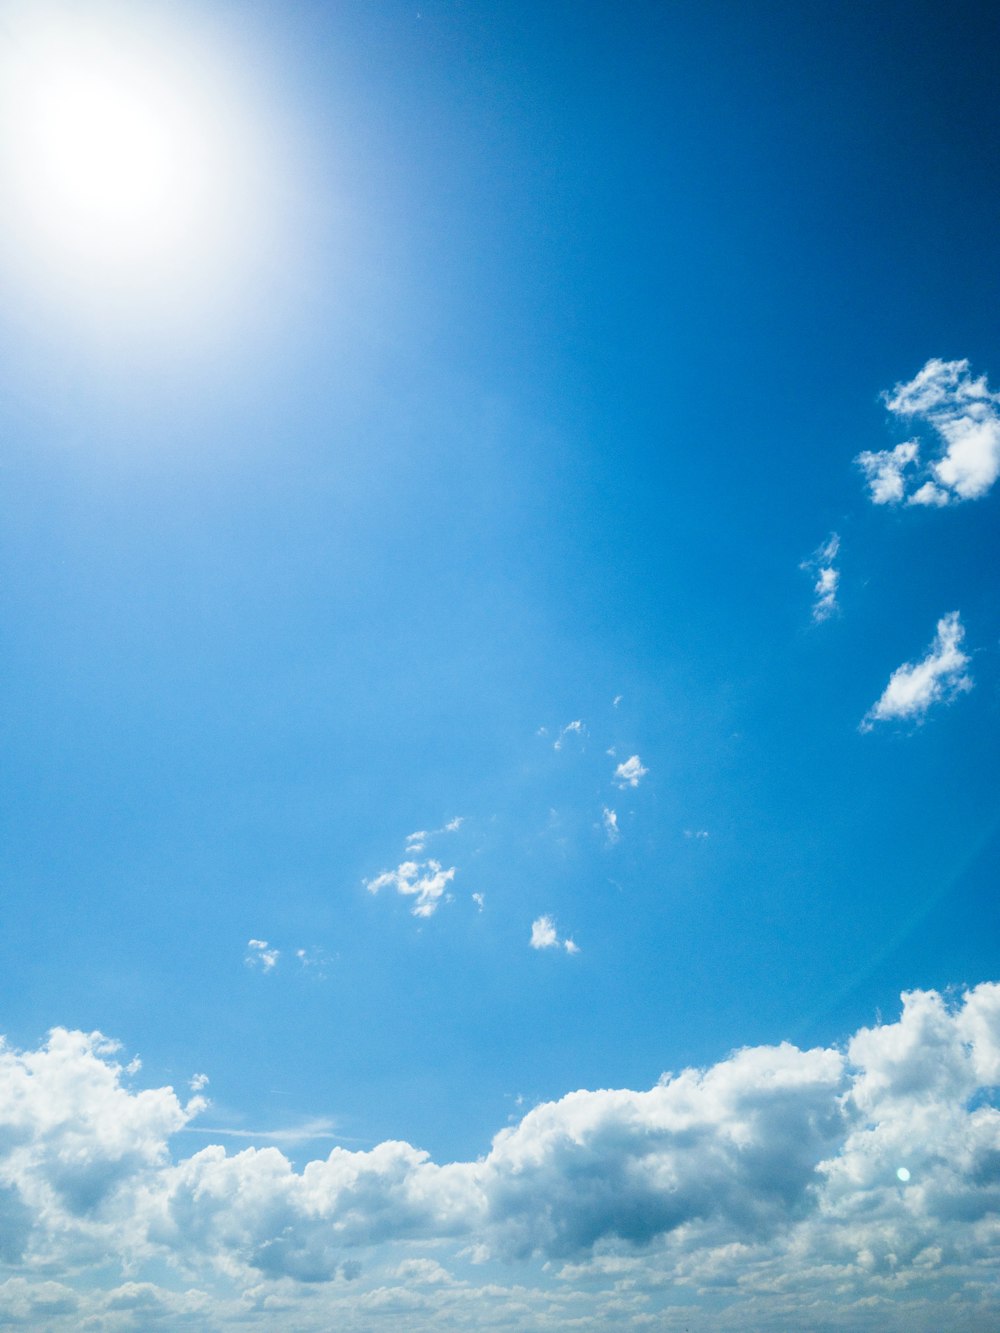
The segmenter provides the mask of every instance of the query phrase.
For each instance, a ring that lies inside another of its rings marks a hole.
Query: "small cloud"
[[[399,894],[417,898],[411,913],[419,917],[429,917],[435,912],[445,894],[447,887],[455,877],[457,867],[444,869],[438,860],[429,859],[425,862],[405,861],[394,870],[384,871],[373,879],[362,881],[370,893],[377,894],[381,888],[395,888]]]
[[[617,813],[612,809],[606,806],[603,809],[602,819],[604,828],[609,844],[617,843],[620,837],[620,832]]]
[[[426,845],[426,841],[429,835],[427,830],[421,830],[412,833],[406,837],[406,842],[405,851],[410,854],[418,854],[423,851]]]
[[[583,724],[582,720],[575,720],[563,727],[554,743],[553,749],[559,750],[563,748],[567,736],[574,734],[581,737],[586,734],[586,729]]]
[[[965,634],[957,610],[942,617],[937,624],[935,638],[925,658],[915,664],[905,663],[893,672],[883,694],[862,721],[859,728],[864,732],[870,731],[876,722],[897,719],[910,719],[921,721],[934,703],[949,700],[973,688],[972,678],[965,671],[970,659],[959,647]]]
[[[454,832],[458,831],[464,821],[464,817],[458,816],[447,822],[444,826],[442,831],[447,832]]]
[[[614,697],[612,701],[612,707],[617,709],[622,701],[623,695],[619,694]]]
[[[684,836],[689,839],[702,840],[708,839],[710,835],[707,830],[696,830],[686,829],[684,832]]]
[[[840,540],[838,534],[833,533],[826,542],[821,545],[807,561],[802,562],[800,568],[815,575],[814,590],[815,598],[812,610],[813,620],[820,623],[828,619],[838,610],[837,595],[840,576],[834,562],[839,552]]]
[[[571,938],[561,940],[558,936],[554,919],[548,915],[543,915],[532,922],[530,941],[530,947],[539,950],[554,948],[563,948],[569,954],[579,954],[579,948]]]
[[[329,961],[329,957],[323,949],[315,948],[297,948],[296,957],[301,967],[310,972],[317,980],[323,980],[326,976],[325,968]]]
[[[643,766],[638,755],[634,755],[618,765],[615,770],[613,779],[621,789],[637,787],[641,779],[650,771]]]
[[[947,361],[932,357],[911,381],[897,384],[892,391],[882,395],[888,409],[896,416],[925,421],[937,435],[938,456],[921,469],[919,465],[920,443],[914,439],[887,451],[861,453],[856,460],[865,473],[874,504],[899,503],[905,499],[908,505],[939,507],[985,496],[1000,475],[1000,396],[991,392],[985,376],[972,377],[967,359]],[[906,496],[908,470],[912,468],[918,485]]]
[[[475,902],[480,913],[484,909],[485,896],[482,892],[475,892],[471,895],[473,902]]]
[[[904,473],[911,465],[916,463],[919,455],[919,441],[912,440],[898,445],[892,450],[861,452],[855,461],[864,473],[869,486],[870,496],[873,503],[878,505],[899,503],[903,499],[905,491]]]
[[[280,951],[274,948],[270,948],[266,940],[250,939],[247,946],[250,951],[246,956],[245,961],[249,967],[260,967],[265,973],[271,971],[275,966],[280,956]]]
[[[196,1073],[189,1081],[189,1087],[192,1092],[197,1093],[202,1091],[209,1083],[209,1077],[203,1073]]]

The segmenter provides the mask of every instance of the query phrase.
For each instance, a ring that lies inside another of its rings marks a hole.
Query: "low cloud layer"
[[[951,612],[938,621],[934,640],[925,657],[915,664],[905,663],[894,671],[882,695],[865,716],[861,724],[862,731],[870,731],[877,722],[900,720],[921,721],[934,703],[946,701],[972,688],[973,681],[966,671],[970,659],[960,648],[965,633],[958,612]]]
[[[626,1301],[627,1324],[700,1327],[787,1326],[790,1309],[818,1327],[827,1303],[843,1328],[930,1328],[947,1299],[952,1328],[987,1328],[997,1312],[1000,1232],[1000,1115],[991,1098],[1000,1077],[1000,984],[982,984],[951,1002],[934,991],[907,994],[899,1021],[861,1030],[842,1048],[799,1049],[787,1043],[741,1050],[709,1068],[667,1076],[649,1090],[579,1091],[540,1105],[497,1135],[485,1157],[440,1166],[407,1142],[385,1142],[365,1152],[339,1148],[297,1170],[277,1146],[230,1153],[218,1145],[174,1161],[170,1140],[205,1109],[202,1097],[182,1101],[172,1088],[135,1090],[112,1045],[99,1035],[56,1030],[38,1051],[0,1051],[0,1258],[9,1276],[0,1285],[0,1320],[48,1328],[127,1327],[141,1309],[144,1326],[296,1326],[430,1328],[445,1311],[456,1327],[476,1328],[487,1306],[497,1327],[559,1326],[571,1300],[538,1279],[539,1261],[571,1287],[583,1328],[606,1326],[612,1296]],[[514,1263],[498,1284],[491,1264]]]
[[[912,439],[889,450],[862,452],[856,460],[867,478],[872,503],[941,506],[986,496],[1000,474],[1000,396],[991,392],[985,376],[973,378],[967,359],[947,362],[933,357],[911,381],[899,384],[883,398],[890,412],[903,419],[927,423],[934,433],[934,455],[923,463],[920,439]]]

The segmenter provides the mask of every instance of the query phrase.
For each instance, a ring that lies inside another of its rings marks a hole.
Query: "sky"
[[[1000,360],[995,186],[1000,117],[988,71],[1000,44],[1000,11],[982,4],[435,0],[1,0],[0,5],[0,745],[0,1323],[37,1329],[337,1329],[993,1330],[1000,1320],[1000,907],[1000,611]]]

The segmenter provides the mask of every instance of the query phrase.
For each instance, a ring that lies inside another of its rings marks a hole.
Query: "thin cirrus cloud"
[[[27,1283],[17,1274],[0,1285],[0,1320],[56,1330],[98,1325],[112,1310],[141,1309],[147,1326],[180,1327],[182,1307],[196,1311],[205,1327],[367,1328],[375,1326],[480,1328],[486,1301],[498,1326],[606,1326],[610,1301],[623,1291],[639,1293],[633,1311],[655,1326],[671,1291],[700,1328],[745,1328],[751,1292],[755,1329],[787,1329],[790,1311],[810,1310],[810,1326],[880,1329],[938,1328],[925,1317],[948,1306],[950,1327],[986,1328],[1000,1294],[1000,1271],[988,1260],[1000,1238],[1000,1114],[989,1094],[1000,1082],[1000,984],[984,983],[955,997],[920,991],[905,994],[899,1021],[859,1029],[846,1045],[802,1050],[789,1043],[745,1048],[709,1067],[664,1076],[652,1089],[580,1090],[538,1105],[495,1135],[485,1156],[441,1165],[407,1142],[385,1142],[364,1151],[337,1146],[297,1171],[273,1134],[239,1152],[214,1144],[188,1156],[171,1156],[171,1140],[194,1126],[208,1104],[197,1095],[184,1103],[170,1087],[135,1090],[113,1044],[99,1035],[57,1029],[34,1051],[0,1047],[0,1164],[3,1260],[27,1273],[61,1272],[64,1281]],[[566,1296],[533,1288],[529,1261],[546,1261]],[[468,1276],[467,1257],[516,1265],[511,1270]],[[845,1299],[859,1320],[842,1320]]]
[[[529,944],[532,949],[541,950],[556,948],[564,949],[568,954],[575,954],[579,952],[579,948],[571,938],[561,939],[558,935],[554,919],[548,915],[541,915],[532,922]]]
[[[920,439],[912,439],[889,450],[862,452],[856,459],[866,478],[873,503],[938,507],[986,496],[1000,474],[1000,396],[991,392],[985,375],[974,379],[967,359],[947,361],[932,357],[911,381],[899,384],[882,396],[890,412],[901,418],[927,422],[937,437],[937,456],[921,466]]]
[[[801,564],[800,568],[814,576],[812,617],[815,622],[821,623],[835,614],[839,608],[837,599],[840,579],[840,574],[834,563],[840,551],[840,539],[838,533],[832,533],[828,539],[816,550],[810,558]]]
[[[618,764],[614,772],[613,781],[622,789],[638,787],[640,780],[650,771],[641,764],[640,757],[636,754]]]
[[[870,731],[877,722],[900,720],[922,721],[933,704],[949,700],[972,689],[974,683],[966,670],[970,659],[960,646],[965,635],[958,611],[943,616],[937,623],[935,637],[925,657],[915,664],[905,663],[893,672],[883,693],[862,720],[861,731]]]

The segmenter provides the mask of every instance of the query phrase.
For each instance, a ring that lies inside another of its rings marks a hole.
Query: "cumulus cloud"
[[[830,618],[838,609],[837,595],[840,577],[839,572],[834,563],[839,552],[840,542],[838,534],[833,533],[813,554],[809,559],[801,564],[800,568],[814,575],[814,601],[812,611],[813,621],[822,622]]]
[[[269,972],[275,967],[281,952],[275,948],[271,948],[266,940],[250,939],[247,946],[249,951],[245,958],[246,964],[251,967],[258,967],[265,972]]]
[[[911,381],[900,383],[882,397],[890,411],[900,417],[925,421],[936,435],[936,456],[921,468],[919,440],[911,440],[889,451],[861,453],[856,460],[866,475],[874,504],[905,502],[910,505],[937,506],[979,498],[988,493],[1000,474],[1000,396],[991,392],[985,376],[973,377],[967,359],[947,361],[932,357]]]
[[[926,656],[917,664],[905,663],[894,671],[882,695],[862,720],[861,729],[869,732],[876,722],[894,720],[922,720],[931,706],[940,701],[946,701],[972,688],[973,682],[965,670],[970,660],[960,647],[965,633],[958,612],[951,612],[938,621],[934,640]]]
[[[544,915],[539,917],[532,922],[530,941],[530,947],[537,950],[553,948],[563,948],[567,953],[574,954],[579,953],[579,948],[571,938],[559,939],[554,920],[550,915]]]
[[[105,1322],[111,1309],[130,1311],[147,1326],[179,1327],[195,1316],[207,1327],[371,1328],[376,1313],[404,1328],[427,1328],[446,1312],[448,1326],[473,1329],[489,1322],[514,1327],[607,1326],[628,1311],[653,1325],[712,1329],[814,1327],[887,1330],[993,1327],[1000,1296],[1000,1115],[993,1098],[1000,1076],[1000,984],[985,983],[951,999],[933,991],[906,993],[899,1021],[861,1029],[843,1046],[802,1050],[788,1043],[742,1049],[709,1067],[664,1076],[652,1089],[579,1091],[536,1106],[497,1134],[483,1157],[440,1165],[406,1142],[388,1142],[360,1151],[337,1146],[297,1171],[277,1145],[229,1153],[218,1144],[173,1160],[169,1143],[204,1107],[198,1097],[183,1105],[171,1088],[132,1091],[114,1045],[97,1035],[55,1030],[39,1050],[0,1049],[0,1257],[19,1271],[0,1285],[0,1321],[50,1329],[133,1326]],[[523,1285],[524,1267],[503,1282],[456,1280],[446,1265],[460,1251],[482,1260],[548,1260],[567,1291],[560,1297]],[[383,1247],[395,1245],[374,1278],[363,1279]]]
[[[456,867],[444,869],[438,860],[428,859],[424,863],[411,860],[402,862],[395,870],[385,871],[370,880],[365,880],[364,884],[370,893],[377,894],[382,888],[394,888],[400,895],[415,897],[412,914],[424,918],[429,917],[436,911],[457,871]]]
[[[641,779],[650,771],[643,766],[638,755],[634,755],[617,765],[612,779],[623,789],[630,787],[634,788],[638,786]]]

